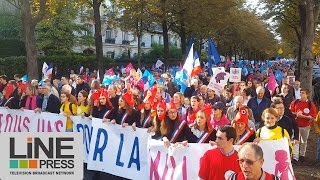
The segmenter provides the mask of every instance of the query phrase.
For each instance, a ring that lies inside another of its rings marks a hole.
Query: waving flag
[[[111,76],[115,75],[113,69],[114,68],[111,68],[105,71],[105,75],[110,76]]]
[[[83,65],[82,67],[81,65],[79,72],[79,74],[82,74],[84,69]]]
[[[142,79],[145,84],[144,89],[145,91],[149,89],[156,81],[153,75],[147,70],[145,70],[142,76]]]
[[[28,74],[24,75],[21,79],[23,82],[27,82],[28,80],[28,76],[26,75]]]
[[[191,77],[193,77],[193,76],[198,74],[202,72],[202,70],[198,54],[199,53],[195,52],[194,57],[194,63],[193,68],[191,74],[190,78]]]
[[[164,63],[162,61],[158,59],[155,65],[156,69],[157,68],[161,67]]]
[[[53,64],[51,63],[48,65],[44,62],[42,70],[43,74],[43,79],[51,79],[52,75],[53,68]]]
[[[186,71],[188,76],[190,77],[194,66],[194,57],[193,48],[193,44],[192,44],[187,57],[184,66],[183,64],[183,69]]]
[[[272,71],[270,73],[270,77],[268,83],[267,88],[271,93],[272,94],[276,88],[277,86],[278,88],[278,85],[275,77]]]
[[[125,71],[128,75],[129,74],[131,69],[133,69],[133,65],[130,63],[126,66]]]
[[[212,39],[213,38],[208,38],[208,70],[211,76],[212,75],[213,75],[212,69],[213,65],[216,65],[220,63],[221,62],[220,55]]]

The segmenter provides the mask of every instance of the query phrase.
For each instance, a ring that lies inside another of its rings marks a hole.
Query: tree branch
[[[19,4],[19,0],[18,2],[14,0],[6,0],[6,2],[7,2],[16,8],[19,9],[21,8]]]
[[[33,26],[37,26],[35,25],[42,20],[45,15],[46,8],[46,4],[47,0],[40,0],[40,7],[39,14],[33,18],[31,22]]]

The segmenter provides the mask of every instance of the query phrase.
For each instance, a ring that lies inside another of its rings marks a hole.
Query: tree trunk
[[[142,32],[140,31],[141,32],[137,33],[138,49],[138,55],[137,59],[138,63],[138,66],[141,70],[141,44]]]
[[[35,26],[37,22],[35,22],[32,18],[30,1],[26,0],[21,0],[21,15],[23,27],[23,32],[25,44],[26,53],[27,69],[27,73],[30,80],[33,79],[39,79],[39,75],[37,57],[36,43],[35,34]]]
[[[187,53],[187,44],[186,35],[186,31],[184,26],[184,22],[183,21],[179,22],[181,23],[180,31],[179,35],[181,40],[181,47],[182,55],[183,59],[186,59],[188,51]]]
[[[93,0],[93,9],[94,13],[95,31],[95,42],[96,52],[96,56],[98,67],[100,79],[102,82],[104,75],[104,71],[103,54],[102,33],[101,35],[101,23],[100,12],[101,0]]]
[[[301,27],[301,47],[302,49],[301,54],[300,75],[300,79],[302,79],[301,83],[301,87],[309,89],[311,93],[312,91],[312,79],[313,59],[313,55],[312,48],[314,39],[315,29],[314,9],[313,5],[312,0],[306,0],[301,2],[299,7],[300,11]],[[312,97],[312,94],[309,96]]]
[[[164,47],[163,52],[164,64],[167,65],[168,65],[169,53],[169,38],[168,31],[167,20],[163,20],[162,23],[163,35],[163,39]]]

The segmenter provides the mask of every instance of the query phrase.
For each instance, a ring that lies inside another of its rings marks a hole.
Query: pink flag
[[[133,69],[133,66],[130,62],[125,69],[125,71],[128,75],[129,74],[131,69]]]
[[[105,74],[107,76],[111,76],[115,75],[113,69],[114,68],[111,68],[107,70],[106,69]]]
[[[227,56],[226,59],[225,67],[226,69],[231,66],[231,61],[229,56]]]
[[[275,77],[272,71],[270,73],[270,77],[268,82],[267,89],[273,93],[276,88],[277,86],[278,88],[278,85]]]

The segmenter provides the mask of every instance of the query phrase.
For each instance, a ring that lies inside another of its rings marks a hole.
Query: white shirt
[[[301,98],[300,93],[300,87],[297,91],[294,87],[295,99],[300,99]]]

